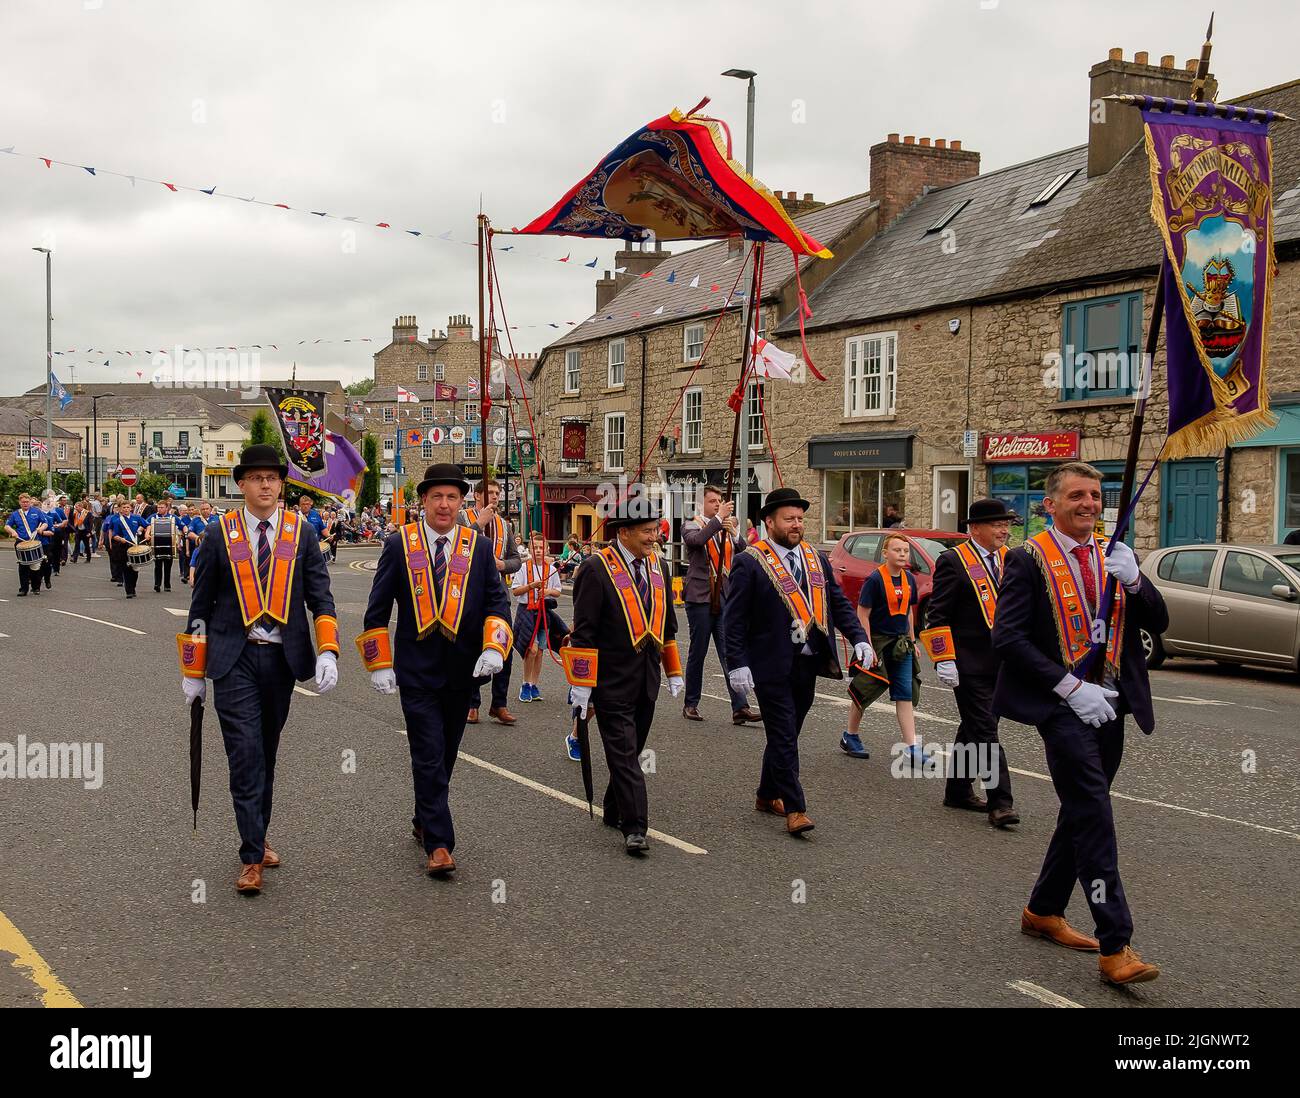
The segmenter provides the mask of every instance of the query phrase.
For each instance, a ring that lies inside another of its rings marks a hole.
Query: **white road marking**
[[[321,695],[297,685],[293,687],[294,692],[313,697],[318,697]]]
[[[1053,1007],[1064,1008],[1083,1008],[1081,1004],[1068,999],[1038,985],[1026,980],[1017,980],[1006,985],[1011,988]]]
[[[114,623],[82,615],[59,609],[49,608],[49,612],[60,614],[94,622],[132,633],[138,635],[148,635],[143,631],[139,630]]]
[[[185,609],[178,609],[170,607],[163,607],[170,615],[181,617],[188,617],[189,610]]]
[[[9,639],[10,635],[6,634],[0,633],[0,638]]]
[[[1151,700],[1173,703],[1206,706],[1227,706],[1235,704],[1227,701],[1196,698],[1191,696],[1167,697],[1157,696],[1153,695]]]

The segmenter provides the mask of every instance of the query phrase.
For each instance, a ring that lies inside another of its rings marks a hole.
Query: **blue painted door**
[[[1217,539],[1218,491],[1217,461],[1213,460],[1187,459],[1165,463],[1162,472],[1163,515],[1161,546],[1172,546],[1197,543],[1214,543]]]

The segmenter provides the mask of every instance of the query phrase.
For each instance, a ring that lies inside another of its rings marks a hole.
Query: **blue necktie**
[[[791,551],[788,560],[790,573],[804,594],[807,595],[807,588],[805,582],[805,576],[800,564],[797,551]]]

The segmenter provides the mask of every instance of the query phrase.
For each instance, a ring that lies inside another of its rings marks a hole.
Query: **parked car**
[[[1157,667],[1170,657],[1185,656],[1213,659],[1222,663],[1256,665],[1300,670],[1300,547],[1281,545],[1243,545],[1201,544],[1170,547],[1153,552],[1142,562],[1142,571],[1162,593],[1169,610],[1170,626],[1160,638],[1142,633],[1149,668]]]
[[[911,544],[911,569],[917,584],[918,600],[914,621],[917,632],[924,626],[924,613],[932,587],[934,563],[939,553],[967,539],[966,535],[950,531],[918,530],[895,527],[853,531],[842,536],[829,556],[835,578],[852,604],[856,607],[863,583],[881,564],[883,538],[889,534],[904,534]]]

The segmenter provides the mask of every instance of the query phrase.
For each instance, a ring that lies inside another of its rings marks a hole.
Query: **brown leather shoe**
[[[798,835],[811,830],[816,826],[804,812],[791,812],[786,815],[786,822],[787,832],[792,835]]]
[[[697,707],[693,706],[687,706],[683,708],[682,715],[686,720],[699,722],[705,720],[699,712]]]
[[[1005,829],[1020,823],[1020,818],[1013,808],[1005,806],[992,809],[989,813],[989,821],[992,826]]]
[[[500,707],[491,707],[489,710],[489,717],[496,720],[503,725],[509,726],[514,724],[517,720],[508,710],[505,706]]]
[[[437,847],[430,853],[425,871],[431,876],[441,876],[454,871],[456,867],[456,863],[448,851],[442,847]]]
[[[958,799],[954,799],[944,796],[943,805],[947,807],[982,812],[988,811],[988,805],[986,800],[977,796],[972,792]]]
[[[1130,946],[1126,946],[1116,954],[1100,956],[1099,962],[1101,981],[1115,985],[1145,982],[1156,979],[1160,973],[1158,966],[1144,962]]]
[[[747,722],[754,723],[762,722],[761,714],[747,706],[733,711],[733,724],[738,725],[742,725]]]
[[[237,881],[237,890],[244,894],[256,894],[260,892],[263,884],[263,869],[261,863],[253,863],[244,865]]]
[[[281,864],[281,859],[277,853],[264,843],[264,856],[261,864],[263,868],[278,868]]]
[[[1083,951],[1099,951],[1099,943],[1095,938],[1082,934],[1070,926],[1062,916],[1040,916],[1033,913],[1026,907],[1022,912],[1021,931],[1028,936],[1047,939],[1068,948]]]
[[[469,709],[467,720],[468,724],[479,724],[479,711],[477,707]]]
[[[756,797],[755,810],[759,812],[767,813],[783,817],[787,816],[783,802],[780,798],[766,799],[760,797]]]

